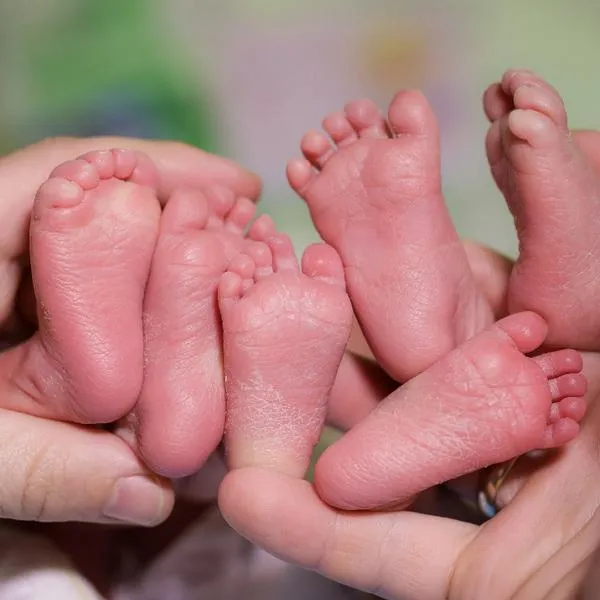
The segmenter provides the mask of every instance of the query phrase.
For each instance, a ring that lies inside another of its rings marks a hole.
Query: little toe
[[[505,154],[503,148],[503,143],[504,133],[507,129],[508,114],[501,117],[497,120],[492,122],[486,135],[485,146],[487,158],[492,172],[500,165],[502,165],[505,159]]]
[[[255,264],[251,257],[244,253],[240,253],[232,259],[228,267],[228,271],[235,273],[243,280],[253,279],[255,270]]]
[[[273,266],[275,272],[287,271],[291,270],[296,271],[299,269],[298,261],[294,251],[291,239],[285,234],[277,234],[268,239],[268,245],[272,253],[273,259]]]
[[[238,301],[242,297],[243,289],[243,279],[238,273],[231,271],[227,271],[222,275],[218,285],[218,297],[220,309],[225,311],[234,302]]]
[[[500,83],[498,82],[490,85],[485,91],[483,97],[483,106],[485,114],[489,121],[494,122],[511,111],[514,107],[512,98],[504,92]]]
[[[539,85],[542,80],[530,70],[526,69],[512,68],[504,72],[500,82],[500,85],[505,94],[511,97],[513,96],[516,89],[524,84]]]
[[[276,234],[276,227],[274,221],[269,215],[263,214],[253,223],[248,232],[248,238],[255,241],[267,242],[272,236]]]
[[[295,158],[289,161],[286,170],[286,176],[291,187],[302,197],[307,189],[316,179],[317,175],[308,160]]]
[[[335,151],[329,139],[321,132],[312,130],[305,134],[301,141],[301,150],[305,158],[317,169],[322,169],[326,163],[333,155]]]
[[[255,270],[254,277],[256,281],[263,279],[273,274],[273,260],[271,251],[267,243],[248,240],[244,248],[244,252],[252,259],[255,265]]]
[[[567,397],[552,405],[558,407],[558,411],[560,418],[569,419],[578,423],[582,421],[587,411],[587,404],[584,398],[578,396],[573,397]]]
[[[389,137],[389,130],[380,110],[375,103],[370,100],[363,99],[349,103],[345,108],[345,112],[349,122],[355,130],[359,137],[368,138],[385,138]]]
[[[256,206],[250,199],[242,197],[236,199],[231,209],[225,218],[224,225],[225,230],[234,233],[239,234],[243,233],[255,214]]]
[[[566,444],[574,439],[578,436],[580,429],[579,423],[569,418],[560,418],[559,420],[548,425],[542,439],[542,446],[538,449],[551,448],[555,448]]]
[[[345,286],[344,266],[339,255],[330,245],[320,243],[311,245],[305,249],[302,259],[302,269],[303,273],[312,278],[324,280],[332,284]]]
[[[358,137],[356,130],[349,121],[345,111],[338,111],[327,116],[323,121],[322,125],[325,131],[329,134],[332,139],[339,147],[343,147],[356,141]]]
[[[114,163],[114,167],[113,176],[123,180],[128,179],[133,173],[137,165],[137,157],[134,151],[130,149],[114,149],[112,151]]]

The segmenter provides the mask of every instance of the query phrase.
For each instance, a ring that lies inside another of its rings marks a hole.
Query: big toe
[[[388,118],[390,126],[396,134],[422,135],[437,134],[437,120],[426,98],[421,92],[409,90],[398,92],[393,99],[388,110]]]

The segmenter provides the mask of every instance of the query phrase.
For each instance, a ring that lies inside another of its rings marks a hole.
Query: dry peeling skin
[[[232,271],[222,281],[218,292],[223,322],[228,407],[226,439],[230,467],[257,466],[267,467],[295,476],[303,476],[324,424],[327,402],[349,335],[352,317],[351,306],[345,291],[343,269],[338,256],[330,247],[319,245],[308,248],[303,258],[302,271],[298,266],[287,236],[269,240],[269,254],[257,255],[252,268],[244,274],[245,284],[240,271]]]
[[[582,361],[577,351],[560,351],[532,359],[525,355],[543,342],[546,331],[544,321],[532,313],[521,313],[507,318],[457,348],[432,367],[391,394],[363,421],[325,451],[316,466],[315,482],[320,495],[329,503],[343,509],[368,509],[408,500],[419,492],[442,482],[512,458],[534,449],[560,446],[577,436],[586,407],[583,397],[587,383],[581,373]]]
[[[254,214],[255,206],[249,199],[236,197],[232,190],[217,185],[200,190],[179,190],[172,195],[163,211],[160,230],[146,292],[144,321],[147,359],[144,384],[137,408],[139,426],[136,430],[140,450],[146,462],[157,472],[169,477],[179,477],[196,472],[216,447],[222,437],[225,408],[221,346],[221,326],[216,294],[218,283],[231,259],[242,250],[245,243],[244,230]]]

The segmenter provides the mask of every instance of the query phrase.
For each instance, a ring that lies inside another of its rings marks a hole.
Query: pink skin
[[[351,335],[349,345],[350,352],[346,353],[338,371],[328,407],[328,419],[330,423],[345,431],[353,427],[367,416],[382,400],[399,386],[372,360],[372,354],[359,329],[355,326]],[[506,315],[506,302],[505,295],[512,266],[512,261],[495,253],[490,248],[463,241],[463,245],[468,258],[471,270],[479,288],[485,296],[494,314],[494,318],[498,319]]]
[[[528,71],[512,70],[506,73],[500,82],[489,87],[484,96],[484,107],[491,124],[487,138],[487,153],[493,175],[515,217],[520,246],[519,257],[511,275],[508,297],[510,311],[534,310],[547,320],[549,327],[547,343],[551,347],[574,346],[583,350],[600,350],[600,310],[586,299],[600,296],[600,237],[597,223],[600,219],[600,174],[594,152],[586,151],[586,141],[591,138],[582,133],[575,139],[571,136],[563,103],[558,93],[541,78]]]
[[[352,319],[351,305],[345,290],[343,267],[337,253],[330,247],[322,244],[309,247],[303,255],[301,270],[288,237],[275,233],[270,220],[262,217],[251,229],[251,236],[258,240],[233,262],[219,283],[219,304],[223,320],[223,339],[226,370],[227,416],[225,435],[228,463],[231,468],[261,465],[291,476],[302,476],[308,467],[313,447],[317,442],[326,416],[327,402],[349,335]]]
[[[321,132],[308,132],[300,143],[305,159],[292,161],[288,167],[288,178],[292,187],[308,204],[313,221],[321,236],[338,251],[344,264],[350,297],[363,330],[378,361],[397,380],[407,380],[428,367],[453,348],[493,322],[490,307],[479,291],[469,268],[466,254],[450,219],[441,191],[438,129],[435,117],[423,96],[416,92],[401,92],[392,100],[386,121],[372,102],[366,100],[350,103],[345,109],[326,118],[323,125],[336,146]]]
[[[39,330],[29,341],[1,355],[0,369],[5,375],[0,379],[10,381],[22,394],[11,394],[10,408],[37,415],[84,423],[110,422],[128,412],[137,401],[143,378],[142,302],[160,219],[160,207],[156,196],[157,174],[153,164],[144,154],[128,150],[91,152],[56,168],[36,194],[30,231],[31,266],[38,309]]]
[[[583,360],[577,351],[564,350],[529,358],[525,354],[535,351],[544,341],[547,331],[545,321],[533,313],[525,312],[509,316],[455,349],[430,368],[391,394],[370,415],[325,452],[316,465],[315,483],[318,493],[328,503],[341,509],[366,509],[407,502],[416,494],[439,483],[534,450],[554,448],[570,442],[577,434],[587,406],[583,398],[587,383],[581,372]]]
[[[202,191],[180,190],[173,193],[164,210],[144,304],[145,350],[146,354],[145,376],[141,396],[134,413],[128,420],[133,427],[139,449],[146,463],[157,473],[173,478],[191,474],[198,470],[222,438],[225,412],[221,347],[221,326],[217,303],[217,285],[229,263],[248,242],[244,240],[244,231],[254,214],[255,206],[248,198],[237,198],[229,188],[212,187]]]
[[[397,388],[398,384],[383,372],[376,363],[368,359],[346,351],[339,367],[328,405],[327,423],[343,431],[348,430],[367,416],[378,404],[382,400]]]

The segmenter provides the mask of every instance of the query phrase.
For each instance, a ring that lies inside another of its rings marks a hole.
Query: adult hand
[[[0,409],[0,460],[3,466],[0,482],[0,517],[22,520],[53,521],[73,520],[103,523],[126,522],[152,526],[163,521],[171,511],[174,496],[169,484],[151,475],[123,441],[107,431],[55,422]],[[0,334],[7,344],[11,339],[20,339],[28,334],[23,317],[31,300],[26,285],[29,264],[27,254],[29,218],[36,190],[57,164],[92,150],[127,147],[143,151],[153,159],[159,171],[159,195],[164,201],[176,186],[200,187],[209,182],[225,183],[239,194],[255,199],[260,191],[259,179],[231,162],[178,143],[114,138],[77,139],[65,138],[47,140],[0,159],[0,219],[3,225],[0,235]],[[20,393],[9,368],[0,369],[0,391],[10,405],[10,395]]]
[[[590,410],[579,437],[549,461],[529,471],[525,462],[504,485],[498,502],[506,506],[495,518],[480,526],[467,522],[407,511],[393,512],[350,513],[331,508],[322,501],[308,482],[270,470],[253,467],[234,471],[227,476],[220,489],[220,505],[227,519],[241,534],[278,556],[351,586],[388,598],[424,600],[507,599],[575,598],[582,588],[600,541],[600,467],[599,454],[600,408],[595,400],[600,394],[600,355],[587,355],[585,369],[589,382]],[[510,265],[505,259],[486,250],[469,244],[468,251],[474,271],[486,285],[486,291],[501,317]],[[359,419],[362,413],[354,406],[353,412]],[[347,425],[352,426],[351,418],[346,416]]]
[[[168,482],[160,480],[148,472],[129,447],[116,436],[108,432],[39,418],[0,409],[0,460],[3,466],[0,476],[0,517],[28,521],[78,521],[102,523],[124,522],[150,526],[160,523],[170,514],[173,502],[173,495]]]

